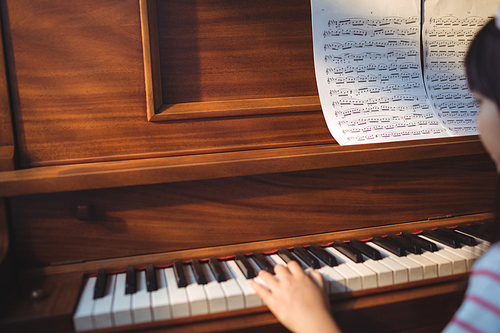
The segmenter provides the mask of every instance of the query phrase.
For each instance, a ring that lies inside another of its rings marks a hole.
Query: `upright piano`
[[[480,225],[490,220],[496,185],[495,168],[476,136],[339,147],[329,133],[323,117],[315,83],[309,0],[69,0],[1,0],[0,129],[0,332],[72,332],[91,328],[95,332],[286,332],[264,305],[246,300],[233,308],[223,299],[223,311],[210,304],[199,313],[191,302],[176,316],[172,305],[177,302],[169,288],[170,318],[160,317],[150,305],[149,320],[142,321],[133,309],[129,324],[101,327],[96,316],[81,314],[97,305],[80,304],[82,299],[93,301],[93,292],[117,286],[124,283],[142,290],[152,274],[159,278],[157,287],[182,288],[182,270],[187,270],[184,282],[208,295],[206,284],[194,280],[199,267],[214,280],[219,264],[225,271],[227,280],[243,282],[249,268],[259,271],[258,257],[281,259],[315,248],[326,250],[339,242],[348,246],[382,237],[442,228],[455,232],[455,226]],[[455,269],[455,274],[441,274],[389,284],[381,283],[365,288],[351,286],[330,294],[332,313],[345,332],[439,332],[458,308],[467,282],[468,269]],[[110,314],[112,324],[117,324],[117,314]]]

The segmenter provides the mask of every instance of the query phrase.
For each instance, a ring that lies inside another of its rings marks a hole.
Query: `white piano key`
[[[438,271],[437,264],[434,262],[418,254],[407,254],[407,258],[421,266],[423,270],[423,279],[427,279],[434,278],[438,277]]]
[[[321,266],[319,269],[315,269],[323,276],[324,283],[325,283],[328,294],[332,294],[346,292],[346,279],[338,272],[334,268],[329,266],[320,259],[314,253],[310,252],[310,254],[318,260]]]
[[[269,289],[266,283],[258,276],[258,271],[259,273],[262,269],[258,265],[253,259],[254,258],[248,258],[247,257],[248,261],[254,270],[256,277],[252,279],[254,279],[254,281],[260,284],[266,288]]]
[[[155,271],[157,282],[157,290],[151,292],[151,303],[153,320],[157,321],[162,320],[171,319],[171,311],[166,280],[164,269],[157,269]]]
[[[146,279],[145,271],[137,271],[136,274],[137,284],[137,288],[136,292],[132,296],[132,309],[133,319],[134,323],[141,323],[148,322],[152,321],[152,315],[150,294],[147,290]]]
[[[324,280],[327,287],[328,294],[342,293],[347,291],[346,286],[347,285],[346,280],[338,271],[336,271],[334,267],[330,267],[326,265],[317,270],[317,271],[322,274]]]
[[[287,263],[277,254],[273,254],[271,255],[270,256],[270,257],[274,262],[276,265],[278,264],[282,265],[286,267],[287,265]]]
[[[227,311],[227,306],[225,296],[222,288],[219,283],[215,278],[207,264],[201,264],[202,269],[205,275],[207,280],[207,284],[203,285],[207,299],[209,312],[212,313]]]
[[[241,309],[245,308],[245,302],[243,292],[238,284],[236,280],[228,270],[225,264],[221,263],[221,268],[224,272],[226,276],[226,281],[220,282],[220,284],[225,296],[228,310],[232,310]]]
[[[476,246],[479,248],[483,251],[486,252],[489,248],[491,245],[491,243],[485,240],[480,239],[476,238],[479,242],[480,241],[478,245]]]
[[[478,246],[477,245],[475,246],[464,245],[463,247],[462,245],[462,250],[463,250],[472,254],[477,258],[478,258],[483,255],[486,251],[485,251]]]
[[[453,269],[452,262],[449,260],[443,257],[436,254],[436,252],[432,252],[424,250],[422,250],[423,252],[421,256],[432,261],[433,262],[437,264],[437,268],[438,274],[439,277],[451,275],[453,274]]]
[[[468,249],[471,247],[467,247],[463,246],[460,248],[453,248],[449,246],[438,241],[434,241],[434,242],[439,248],[444,249],[455,254],[460,257],[466,260],[466,270],[469,271],[472,269],[472,266],[476,260],[480,255],[473,253],[476,251],[472,251]]]
[[[339,265],[334,267],[334,270],[344,277],[345,281],[346,292],[353,291],[361,290],[362,289],[362,285],[361,276],[357,275],[359,274],[353,270],[347,265],[343,263],[339,263]]]
[[[380,246],[372,242],[367,242],[367,244],[380,252],[383,258],[381,261],[382,263],[393,270],[393,271],[397,269],[397,267],[392,268],[391,265],[394,265],[386,260],[389,259],[401,266],[404,267],[406,274],[400,273],[402,275],[406,275],[406,277],[399,277],[394,274],[394,279],[395,283],[402,283],[404,282],[422,280],[423,278],[423,268],[419,265],[413,261],[404,256],[400,257]],[[400,267],[398,271],[403,271]]]
[[[114,326],[112,318],[112,308],[114,288],[115,288],[116,276],[115,274],[107,276],[105,295],[103,297],[95,300],[94,305],[92,316],[93,316],[95,327],[96,329],[103,328],[108,328]]]
[[[186,287],[186,291],[188,298],[190,306],[191,311],[191,315],[199,315],[208,313],[208,304],[207,299],[203,285],[198,284],[195,277],[191,266],[189,265],[184,267],[184,272],[185,272],[188,285]]]
[[[177,284],[174,271],[172,267],[169,267],[164,270],[171,309],[172,318],[178,318],[190,316],[190,310],[189,303],[186,291],[186,288],[179,288]]]
[[[461,248],[471,248],[476,249],[477,253],[480,255],[487,251],[491,244],[491,243],[483,239],[476,237],[465,232],[459,230],[455,230],[456,232],[472,237],[476,240],[477,244],[478,245],[472,246],[464,246]]]
[[[230,260],[223,262],[232,276],[236,280],[242,291],[244,296],[245,304],[246,308],[252,307],[259,306],[263,304],[263,302],[250,285],[250,280],[247,279],[241,271],[238,266],[234,260]]]
[[[462,257],[457,255],[457,254],[446,250],[446,249],[439,245],[439,242],[436,242],[436,241],[424,236],[420,235],[418,236],[428,241],[430,241],[434,243],[438,246],[439,250],[434,252],[433,253],[451,261],[452,263],[452,274],[454,274],[465,273],[467,270],[467,266],[466,259]]]
[[[379,263],[380,263],[385,266],[390,270],[393,272],[393,278],[394,284],[396,284],[405,283],[409,281],[408,270],[405,266],[399,263],[393,259],[388,257],[377,261]]]
[[[325,250],[329,252],[337,258],[338,265],[334,267],[334,270],[344,277],[346,284],[345,284],[347,292],[351,291],[362,290],[363,288],[363,280],[362,282],[363,277],[356,271],[349,267],[346,263],[349,259],[342,255],[342,258],[335,253],[340,253],[332,247],[326,247]]]
[[[355,263],[333,247],[328,247],[324,249],[331,253],[339,260],[357,273],[361,278],[362,284],[362,289],[368,289],[375,288],[379,285],[378,281],[380,278],[378,273],[364,263]]]
[[[377,274],[378,280],[378,285],[379,287],[386,286],[394,284],[394,275],[392,271],[388,268],[377,261],[376,260],[368,259],[369,260],[365,260],[364,265],[365,265],[371,269]]]
[[[133,322],[132,318],[131,301],[131,294],[125,294],[126,277],[126,273],[121,273],[116,275],[116,281],[115,285],[113,306],[112,308],[113,318],[115,326],[120,326],[129,325]]]
[[[73,320],[75,331],[83,331],[90,330],[94,329],[94,326],[92,316],[92,312],[94,304],[93,293],[94,295],[94,288],[96,281],[96,277],[91,277],[87,279],[84,287],[77,307],[73,316]]]

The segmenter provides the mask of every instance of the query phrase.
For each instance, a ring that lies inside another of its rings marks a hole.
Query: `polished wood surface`
[[[141,2],[141,8],[149,8],[147,20],[150,26],[158,27],[158,34],[150,34],[150,54],[158,69],[153,72],[152,89],[146,92],[157,94],[160,90],[163,104],[150,116],[150,121],[270,114],[321,110],[316,88],[312,58],[310,7],[307,1],[297,0],[284,2],[277,0],[247,3],[242,1],[206,1],[202,2],[188,1],[183,2],[146,0]],[[160,79],[154,75],[162,73]]]
[[[258,116],[245,116],[152,123],[147,121],[144,65],[139,0],[90,0],[71,2],[64,0],[5,0],[3,14],[7,27],[7,49],[12,56],[9,65],[14,92],[13,99],[21,166],[57,165],[64,161],[74,163],[107,159],[135,158],[135,154],[182,155],[208,151],[226,151],[334,142],[327,129],[320,110]],[[281,10],[290,3],[279,1],[247,4],[241,1],[210,2],[176,1],[158,1],[157,11],[160,19],[160,50],[170,58],[162,60],[162,85],[164,103],[289,97],[316,96],[310,34],[309,1],[302,0],[291,3],[289,9]],[[180,35],[185,30],[191,33],[198,28],[205,34],[200,50],[196,50],[197,40]],[[278,33],[289,35],[283,45],[277,43],[276,25],[280,26]],[[226,51],[216,51],[211,43],[221,46],[227,36],[229,44]],[[181,7],[184,17],[169,11],[165,6]],[[252,41],[253,55],[245,38],[254,35],[260,43]],[[239,8],[233,20],[227,20],[230,11]],[[172,29],[172,24],[183,23],[182,31]],[[262,65],[277,57],[285,57],[266,66]],[[237,31],[230,27],[240,21],[241,25]],[[176,42],[177,49],[171,50],[168,45]],[[240,37],[247,27],[254,29]],[[202,59],[192,58],[199,51]],[[176,35],[170,37],[165,31],[172,31]],[[190,59],[200,64],[186,63]],[[232,74],[236,66],[242,69]]]
[[[136,255],[298,236],[413,221],[446,216],[455,216],[488,211],[492,204],[495,182],[489,167],[491,162],[483,155],[466,157],[368,165],[285,173],[278,173],[154,185],[14,197],[10,199],[17,256],[25,266],[40,266],[62,262]],[[93,208],[87,221],[77,220],[77,205],[88,204]]]
[[[458,138],[355,146],[321,145],[303,146],[283,148],[274,148],[218,153],[212,151],[184,156],[176,156],[151,158],[149,154],[136,156],[134,160],[86,163],[34,168],[0,173],[0,196],[17,196],[21,195],[137,185],[243,176],[267,173],[286,172],[404,161],[425,160],[436,158],[456,157],[457,162],[465,155],[465,159],[477,159],[482,168],[493,170],[493,165],[487,156],[477,137]]]

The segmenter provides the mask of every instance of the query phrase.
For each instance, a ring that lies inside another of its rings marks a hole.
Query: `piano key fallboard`
[[[314,269],[322,273],[328,293],[333,297],[355,291],[367,290],[412,282],[462,274],[470,271],[474,262],[490,246],[488,233],[484,224],[472,223],[449,228],[440,227],[422,230],[414,233],[404,232],[373,236],[366,239],[351,238],[347,241],[336,239],[328,243],[300,245],[281,247],[272,251],[253,251],[249,253],[238,253],[222,258],[210,257],[206,259],[194,258],[189,261],[174,260],[172,264],[164,266],[148,264],[142,269],[130,265],[122,271],[108,272],[102,269],[84,279],[81,295],[73,317],[75,331],[99,329],[217,313],[241,309],[248,309],[264,305],[250,286],[250,278],[265,285],[257,276],[260,269],[272,272],[275,264],[285,265],[291,260],[297,261],[305,269]]]

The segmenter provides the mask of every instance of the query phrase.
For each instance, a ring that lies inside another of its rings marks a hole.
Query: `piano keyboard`
[[[250,286],[250,279],[254,278],[258,282],[264,284],[257,276],[260,270],[272,271],[275,264],[285,265],[291,260],[298,261],[303,268],[316,269],[322,274],[329,294],[368,289],[468,272],[477,258],[489,248],[488,233],[481,230],[479,223],[450,229],[441,227],[433,230],[427,229],[417,234],[407,233],[393,234],[383,237],[377,236],[365,241],[352,239],[348,242],[336,240],[326,245],[311,244],[307,246],[295,245],[293,249],[281,248],[271,253],[254,252],[250,255],[238,253],[229,259],[219,259],[212,257],[207,260],[192,259],[188,264],[175,259],[171,266],[162,268],[148,264],[145,269],[137,270],[131,265],[124,272],[108,273],[103,269],[86,280],[73,319],[75,331],[82,331],[112,327],[249,308],[263,305],[262,301]]]

